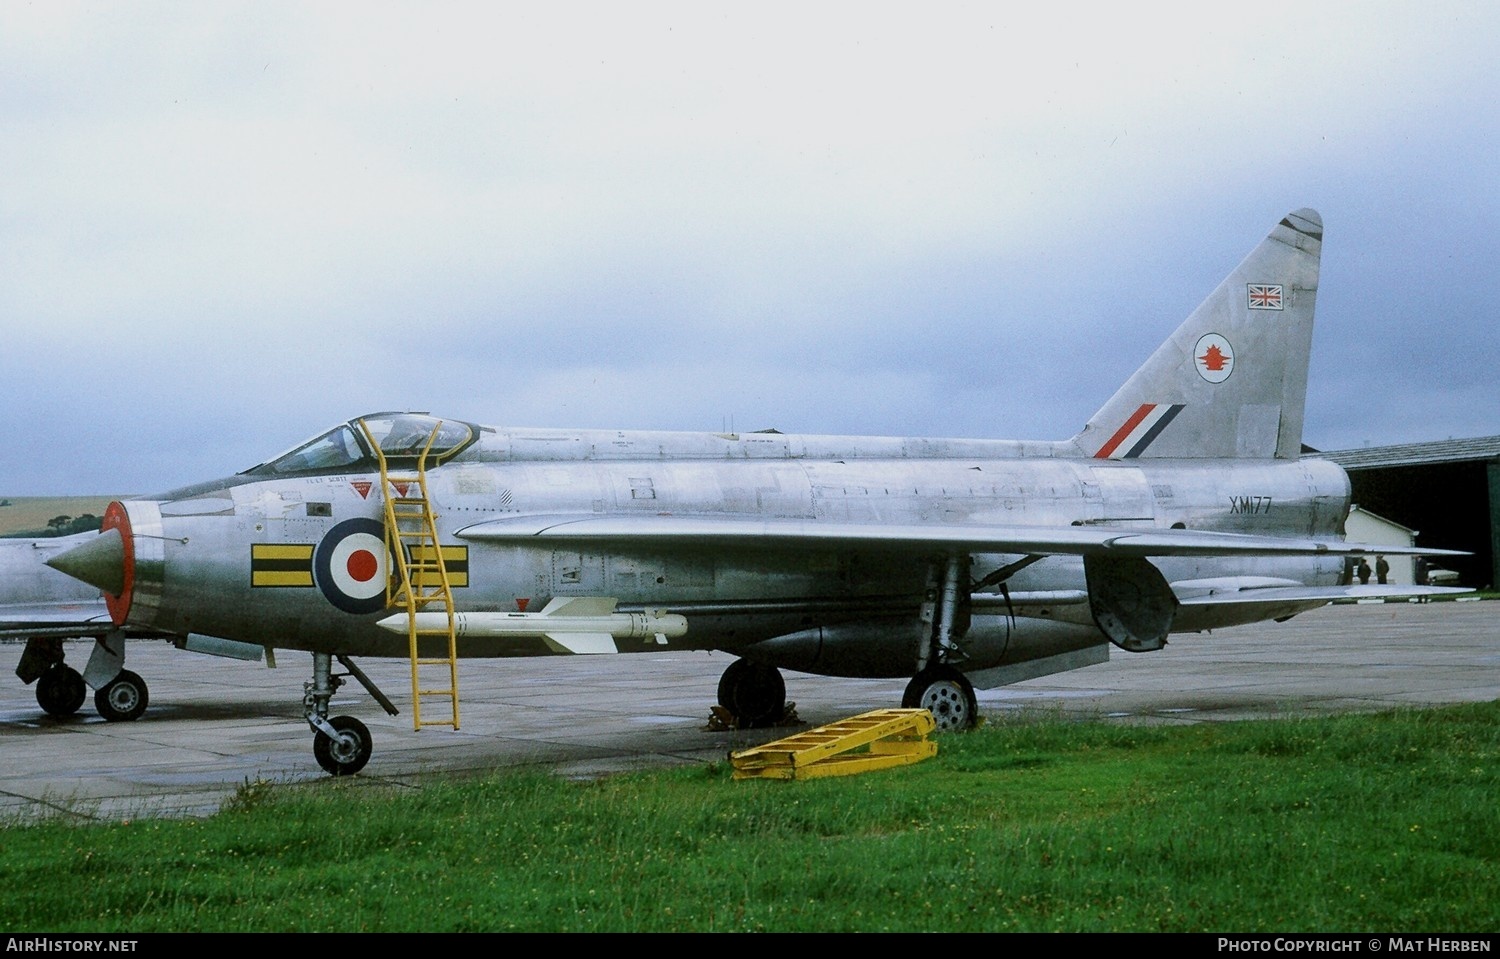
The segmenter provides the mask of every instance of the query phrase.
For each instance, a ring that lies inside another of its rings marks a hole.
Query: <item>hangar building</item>
[[[1417,532],[1417,545],[1470,551],[1471,556],[1443,558],[1435,562],[1459,573],[1460,584],[1480,589],[1500,582],[1500,435],[1325,452],[1309,451],[1304,455],[1324,457],[1342,466],[1350,474],[1353,504]]]

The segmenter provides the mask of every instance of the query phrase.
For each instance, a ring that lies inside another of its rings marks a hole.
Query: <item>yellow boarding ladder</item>
[[[937,744],[925,738],[936,727],[932,714],[926,709],[886,709],[869,712],[763,745],[732,753],[733,778],[801,779],[847,775],[915,763],[937,754]]]
[[[393,566],[387,579],[387,608],[403,607],[407,614],[413,698],[413,724],[416,731],[427,725],[459,728],[456,635],[452,590],[441,547],[438,542],[436,522],[428,494],[426,467],[427,458],[442,426],[441,421],[436,424],[416,460],[415,473],[394,474],[390,471],[386,453],[362,419],[360,425],[379,462],[384,503],[386,547]],[[422,700],[448,700],[451,704],[451,719],[422,719]],[[419,640],[424,637],[445,637],[446,657],[420,657]],[[418,616],[422,612],[443,612],[446,628],[418,628]],[[439,666],[446,667],[444,680],[428,679],[432,686],[423,686],[423,675],[431,677]]]

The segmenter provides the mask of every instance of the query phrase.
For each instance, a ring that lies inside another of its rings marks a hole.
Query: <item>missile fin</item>
[[[571,616],[575,617],[598,616],[606,616],[612,614],[616,607],[618,600],[611,597],[576,596],[578,597],[553,597],[541,612],[540,616]]]
[[[566,652],[576,654],[614,654],[618,652],[613,637],[606,633],[590,634],[549,634],[544,634],[543,638],[547,645],[556,652]]]

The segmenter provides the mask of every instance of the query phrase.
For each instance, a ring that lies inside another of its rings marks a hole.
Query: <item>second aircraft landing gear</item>
[[[49,715],[61,717],[72,715],[82,706],[87,694],[87,687],[80,672],[60,662],[46,670],[37,680],[36,695],[38,705]]]
[[[121,670],[114,679],[99,688],[95,694],[95,705],[98,712],[106,721],[134,721],[145,712],[148,704],[148,690],[145,681],[137,674],[129,670]]]
[[[148,688],[141,676],[122,668],[126,638],[120,630],[115,630],[95,638],[96,644],[85,671],[81,673],[64,663],[63,639],[45,637],[29,639],[15,673],[26,683],[36,681],[36,696],[39,706],[50,715],[57,717],[71,716],[78,711],[86,700],[89,687],[95,687],[95,703],[98,713],[107,721],[128,721],[136,719],[145,712],[148,702]]]

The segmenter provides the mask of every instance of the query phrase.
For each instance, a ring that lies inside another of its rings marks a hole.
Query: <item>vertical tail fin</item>
[[[1309,360],[1323,227],[1318,213],[1303,208],[1286,216],[1172,335],[1091,419],[1073,441],[1087,456],[1114,459],[1139,457],[1296,458],[1300,453]]]

